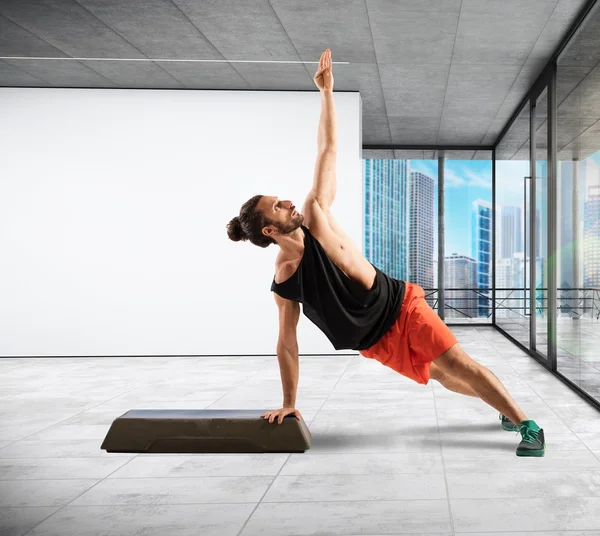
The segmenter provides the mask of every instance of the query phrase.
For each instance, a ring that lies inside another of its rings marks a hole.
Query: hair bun
[[[229,223],[227,227],[228,237],[233,241],[238,241],[247,239],[246,235],[241,225],[241,221],[240,221],[239,217],[234,217]]]

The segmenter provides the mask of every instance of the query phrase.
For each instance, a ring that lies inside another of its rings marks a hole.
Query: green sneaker
[[[502,414],[501,415],[500,413],[499,418],[501,420],[503,429],[506,431],[518,431],[519,427],[509,419],[509,418]]]
[[[544,431],[532,420],[528,420],[520,422],[519,431],[522,436],[522,440],[518,446],[516,452],[517,457],[518,456],[544,457],[546,445],[545,444]]]

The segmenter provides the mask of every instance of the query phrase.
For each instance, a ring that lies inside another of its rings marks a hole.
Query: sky
[[[473,201],[481,199],[492,203],[492,162],[483,160],[446,160],[445,167],[445,255],[456,254],[473,256],[471,236],[471,218]],[[524,177],[530,176],[529,161],[507,161],[497,160],[496,179],[497,183],[496,198],[497,206],[523,206]],[[434,179],[436,191],[434,204],[435,224],[435,250],[437,250],[437,179],[438,162],[437,160],[409,160],[409,171],[420,171]],[[588,158],[588,170],[600,168],[600,150]],[[588,180],[597,181],[600,175],[598,171],[587,171]]]
[[[447,160],[445,164],[444,182],[445,212],[445,249],[446,255],[455,254],[473,256],[471,244],[471,217],[473,201],[480,199],[491,202],[492,198],[492,161],[478,160]],[[409,160],[409,171],[419,171],[433,178],[435,182],[437,191],[437,174],[438,164],[437,160]],[[437,232],[437,193],[435,199],[436,228]],[[435,247],[437,250],[437,235]]]

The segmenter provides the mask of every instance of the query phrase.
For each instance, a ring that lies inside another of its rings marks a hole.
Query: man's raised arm
[[[336,193],[337,122],[333,91],[334,82],[332,72],[331,52],[328,48],[321,56],[318,69],[315,75],[314,80],[321,93],[321,112],[318,131],[318,138],[317,142],[318,152],[315,168],[313,187],[308,197],[314,199],[324,211],[328,210],[334,200]]]

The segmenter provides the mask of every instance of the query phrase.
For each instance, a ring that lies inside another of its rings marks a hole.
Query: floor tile
[[[38,432],[33,433],[27,437],[27,441],[45,441],[92,440],[96,440],[101,443],[108,431],[110,425],[104,425],[62,424],[63,423],[50,426]]]
[[[94,486],[99,480],[85,479],[70,479],[68,480],[0,480],[0,506],[19,507],[25,506],[30,507],[36,506],[55,507],[64,506],[77,497]]]
[[[128,504],[130,505],[78,507],[67,506],[29,532],[26,536],[113,536],[137,535],[152,536],[236,536],[254,508],[254,504],[199,505],[168,505],[162,504],[142,505]]]
[[[484,473],[447,473],[447,479],[450,499],[473,499],[496,498],[500,499],[523,498],[582,497],[600,497],[600,465],[596,471],[583,471],[575,472],[571,471],[553,472],[548,471],[538,472],[528,471],[524,472]]]
[[[204,455],[186,455],[170,456],[165,454],[160,456],[152,456],[140,455],[113,473],[109,478],[125,479],[130,478],[176,478],[180,477],[189,478],[237,476],[275,476],[280,470],[288,458],[290,454],[262,454],[254,455],[250,454]]]
[[[404,426],[387,427],[383,424],[379,430],[373,430],[368,427],[357,427],[353,430],[341,429],[336,425],[322,426],[315,425],[311,427],[312,441],[311,448],[305,455],[329,453],[398,452],[428,452],[439,453],[440,449],[439,439],[435,434],[430,437],[423,435],[413,435],[405,430]]]
[[[600,450],[600,432],[579,432],[575,435],[591,450]]]
[[[56,440],[34,441],[23,440],[15,442],[1,449],[0,450],[0,459],[5,458],[70,458],[93,457],[126,457],[130,458],[132,454],[122,453],[108,453],[100,449],[102,440],[85,440],[71,439],[69,440]]]
[[[72,506],[138,505],[145,504],[191,504],[214,503],[257,503],[261,498],[273,480],[273,477],[207,477],[203,478],[144,478],[122,479],[106,479],[74,501]]]
[[[449,499],[454,523],[455,532],[524,531],[589,530],[597,530],[600,525],[600,497],[562,497],[558,498],[543,498],[483,499]]]
[[[372,475],[326,475],[278,476],[275,480],[263,499],[262,503],[279,502],[334,501],[368,501],[436,499],[443,499],[447,496],[444,474],[412,474],[406,473],[389,475],[384,474]]]
[[[352,454],[341,453],[337,454],[315,454],[308,456],[304,454],[292,454],[281,470],[280,475],[355,474],[398,474],[411,473],[420,474],[443,473],[441,451],[429,453],[413,452],[388,452]]]
[[[130,458],[123,456],[122,457],[104,458],[52,458],[0,459],[0,480],[36,480],[89,479],[103,479],[129,462]]]
[[[0,440],[12,441],[16,441],[28,438],[32,434],[40,432],[72,416],[71,413],[63,418],[57,419],[52,419],[45,422],[40,422],[36,424],[30,424],[28,425],[18,424],[15,420],[5,419],[0,415]]]
[[[427,500],[425,501],[397,501],[345,502],[260,504],[239,536],[312,536],[321,534],[345,536],[349,534],[394,534],[421,533],[431,535],[446,534],[451,531],[447,500]]]
[[[507,454],[502,456],[490,450],[468,451],[459,448],[449,449],[443,444],[442,450],[446,474],[467,472],[474,473],[486,472],[490,473],[539,472],[600,471],[598,460],[589,450],[557,450],[553,444],[547,448],[544,457],[522,457],[516,456],[516,444],[508,446],[506,450]]]
[[[512,532],[471,532],[467,533],[460,532],[456,532],[454,536],[600,536],[600,530],[587,531],[550,531]]]
[[[28,531],[46,519],[59,509],[58,507],[20,507],[16,508],[8,507],[0,507],[0,526],[2,536],[21,536]]]

